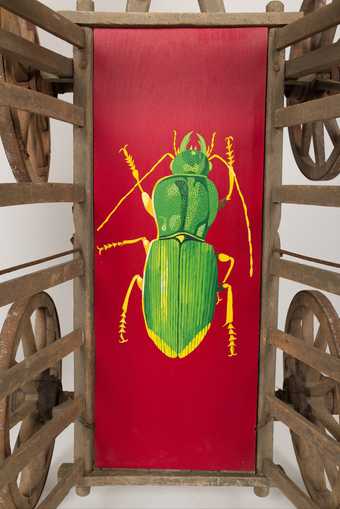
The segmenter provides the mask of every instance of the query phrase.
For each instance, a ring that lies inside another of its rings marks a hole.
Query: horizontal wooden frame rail
[[[337,25],[340,23],[340,0],[334,0],[331,4],[316,10],[300,19],[278,30],[276,40],[276,49],[282,49],[311,36],[319,32],[321,32]]]
[[[319,508],[310,497],[301,490],[286,474],[280,465],[277,465],[267,459],[264,462],[264,472],[272,482],[273,486],[279,488],[280,490],[297,509],[319,509]]]
[[[49,117],[79,126],[84,126],[84,109],[72,104],[55,98],[40,92],[26,89],[16,85],[0,82],[0,106],[4,106],[34,113]]]
[[[0,6],[17,15],[29,21],[35,25],[74,45],[80,48],[85,47],[85,38],[83,30],[78,26],[67,19],[60,14],[49,8],[37,0],[0,0]]]
[[[324,186],[290,185],[284,185],[273,189],[272,194],[272,201],[275,203],[310,205],[330,207],[340,207],[340,186]]]
[[[0,276],[26,268],[34,266],[50,261],[63,257],[80,253],[79,249],[76,250],[74,249],[62,252],[42,258],[21,264],[3,269],[0,270]]]
[[[337,358],[329,354],[322,352],[318,349],[305,343],[300,339],[279,330],[272,330],[270,336],[270,343],[274,346],[280,349],[287,354],[309,366],[323,374],[340,383],[340,359]]]
[[[24,467],[28,465],[36,455],[38,451],[42,451],[48,448],[51,443],[58,435],[78,418],[81,413],[83,404],[79,398],[75,400],[69,400],[61,404],[54,408],[52,419],[45,424],[22,445],[14,451],[12,455],[5,460],[1,466],[0,473],[0,488],[15,480]]]
[[[35,69],[51,73],[64,78],[72,78],[73,74],[73,60],[29,41],[13,33],[0,29],[0,53],[11,60],[25,64]]]
[[[41,270],[0,283],[0,306],[4,306],[16,301],[16,300],[25,298],[47,289],[78,277],[82,276],[84,272],[84,264],[82,258],[77,258],[77,259],[57,265],[53,267]]]
[[[278,109],[275,113],[275,127],[287,127],[322,120],[328,120],[340,117],[340,95],[333,95],[317,99]]]
[[[192,486],[228,486],[251,487],[269,487],[270,483],[266,477],[262,475],[249,475],[240,473],[203,471],[160,470],[146,469],[95,469],[90,473],[81,478],[79,485],[83,487],[106,486],[120,486],[133,485],[138,486],[145,485]],[[64,475],[72,468],[73,464],[61,464],[59,471],[60,475]]]
[[[335,262],[327,260],[317,258],[298,253],[293,252],[283,249],[279,248],[274,250],[275,253],[279,253],[282,256],[289,256],[295,258],[300,259],[327,266],[335,268],[340,269],[340,263]],[[1,270],[0,273],[1,275]]]
[[[82,461],[78,460],[72,467],[68,472],[67,475],[61,477],[57,484],[52,490],[49,494],[37,507],[37,509],[56,509],[59,505],[64,499],[69,492],[78,482],[81,478],[83,470]]]
[[[338,464],[340,464],[340,445],[338,442],[322,431],[314,424],[297,412],[289,405],[280,400],[276,397],[272,396],[267,396],[268,409],[271,416],[275,419],[284,423],[288,428],[299,436],[306,439],[315,447],[319,449],[330,457]]]
[[[270,272],[274,275],[321,290],[326,291],[340,296],[340,274],[334,272],[303,264],[291,261],[279,259],[273,256],[270,263]]]
[[[312,51],[308,52],[299,57],[286,61],[285,66],[285,77],[288,79],[297,78],[311,74],[329,71],[335,66],[340,66],[340,48],[339,41],[331,45]]]
[[[36,184],[28,183],[11,183],[9,184],[0,184],[0,207],[29,204],[50,203],[80,203],[84,201],[85,191],[82,185],[54,183],[40,183]]]
[[[114,13],[95,11],[96,12],[72,11],[60,11],[61,14],[73,22],[81,25],[93,27],[115,27],[136,26],[145,27],[149,26],[160,27],[177,27],[175,26],[197,27],[201,26],[222,27],[263,26],[272,27],[285,25],[298,19],[304,15],[300,13],[280,12],[252,13],[159,13],[152,12],[150,13]]]
[[[55,341],[48,346],[35,353],[4,372],[0,372],[0,400],[26,384],[45,370],[54,366],[59,361],[70,354],[79,349],[82,343],[82,330],[78,329]]]

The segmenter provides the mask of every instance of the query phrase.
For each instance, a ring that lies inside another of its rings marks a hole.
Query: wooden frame
[[[283,278],[340,295],[340,275],[332,271],[280,258],[284,255],[295,255],[281,249],[278,233],[282,203],[340,207],[339,186],[282,186],[282,144],[284,127],[331,119],[340,115],[339,96],[333,95],[284,107],[284,93],[285,79],[296,80],[312,73],[325,72],[340,63],[339,44],[330,44],[285,62],[284,48],[340,23],[340,1],[336,0],[330,5],[305,17],[300,13],[284,13],[281,2],[269,2],[266,13],[238,14],[224,13],[222,0],[199,0],[201,14],[166,14],[148,13],[150,0],[128,0],[126,13],[95,12],[93,0],[78,0],[76,12],[67,11],[56,14],[36,0],[0,0],[0,5],[75,46],[72,60],[42,48],[14,34],[0,30],[0,51],[4,57],[53,75],[47,79],[62,91],[65,83],[74,90],[74,104],[66,103],[44,91],[29,90],[0,81],[0,107],[15,108],[71,123],[74,127],[74,184],[54,184],[38,181],[15,184],[0,184],[0,206],[38,203],[69,202],[74,206],[75,233],[73,250],[1,271],[0,275],[71,254],[75,259],[0,283],[0,306],[26,298],[64,281],[74,280],[74,331],[0,374],[0,392],[3,400],[70,353],[75,353],[75,391],[66,401],[54,407],[53,417],[16,452],[1,463],[0,482],[3,487],[15,478],[41,445],[53,440],[70,423],[75,422],[74,463],[61,465],[59,472],[59,482],[37,509],[55,509],[72,487],[77,486],[78,495],[87,495],[92,486],[115,485],[155,485],[252,486],[258,496],[265,496],[272,485],[279,487],[296,507],[317,509],[318,505],[295,485],[278,465],[273,464],[273,422],[278,419],[301,437],[310,437],[311,443],[338,464],[340,460],[340,446],[289,404],[280,400],[275,394],[275,348],[328,377],[327,387],[334,388],[340,381],[339,370],[340,360],[304,343],[292,334],[277,329],[279,279]],[[256,473],[242,474],[238,472],[172,471],[96,469],[94,465],[93,442],[94,416],[94,371],[95,351],[93,325],[93,241],[92,235],[93,185],[92,121],[93,27],[220,27],[265,26],[269,29],[264,207],[261,329]],[[9,423],[12,427],[36,408],[36,403],[25,401],[10,416]],[[297,254],[295,257],[339,268],[337,264]],[[340,158],[340,142],[332,156],[335,162]],[[340,440],[340,432],[335,425],[333,435]]]

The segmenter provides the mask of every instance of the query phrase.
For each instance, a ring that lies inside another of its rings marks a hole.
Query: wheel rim
[[[11,306],[1,332],[0,351],[0,369],[8,369],[16,364],[15,359],[21,347],[26,358],[50,344],[60,337],[59,323],[55,306],[51,298],[45,293],[40,293],[30,298],[16,303]],[[0,402],[0,458],[2,462],[7,458],[43,426],[39,405],[39,380],[44,377],[40,375],[20,390]],[[54,440],[47,449],[35,457],[22,471],[15,482],[11,482],[2,493],[2,501],[5,507],[16,509],[33,509],[38,502],[46,481],[53,453],[54,445]],[[15,445],[11,448],[10,431],[14,408],[27,401],[33,401],[32,411],[21,421],[20,428]],[[61,362],[49,369],[48,373],[61,381]],[[31,319],[36,319],[33,327]]]

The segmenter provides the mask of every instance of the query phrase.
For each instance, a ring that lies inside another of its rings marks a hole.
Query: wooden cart
[[[96,12],[93,0],[77,0],[77,11],[55,13],[37,0],[0,0],[1,136],[17,184],[0,184],[0,206],[40,203],[68,202],[73,205],[75,232],[72,250],[1,271],[1,276],[54,259],[55,266],[18,277],[8,278],[0,284],[0,306],[12,304],[2,329],[0,343],[0,486],[0,506],[5,509],[51,509],[57,507],[73,486],[81,497],[89,494],[91,487],[109,485],[162,485],[253,486],[256,496],[266,496],[272,486],[279,488],[296,507],[334,509],[340,505],[340,427],[339,423],[340,333],[338,316],[324,292],[340,295],[340,275],[334,270],[339,264],[288,252],[280,246],[278,231],[282,203],[334,207],[340,206],[340,190],[334,185],[282,185],[282,147],[284,127],[288,127],[291,144],[297,165],[306,178],[315,181],[332,180],[340,171],[340,131],[335,118],[340,116],[339,45],[333,41],[340,18],[340,0],[304,0],[300,13],[285,13],[282,2],[270,1],[265,13],[243,14],[225,13],[222,0],[199,0],[201,14],[173,14],[149,13],[150,0],[128,0],[126,13]],[[95,351],[93,325],[93,193],[92,184],[93,162],[92,96],[93,27],[269,27],[266,113],[265,166],[259,394],[258,400],[256,471],[252,475],[217,471],[121,470],[96,468],[94,458],[94,409]],[[74,184],[49,183],[50,138],[49,117],[74,125]],[[280,465],[273,463],[273,421],[281,421],[290,429],[296,455],[306,489],[305,493],[290,480]],[[74,463],[60,465],[58,483],[45,500],[39,502],[53,454],[54,441],[71,423],[75,423]],[[45,290],[69,280],[74,280],[74,331],[61,339],[56,306]],[[295,296],[289,309],[285,332],[277,329],[279,278],[304,284],[307,288]],[[74,57],[70,59],[39,46],[36,27],[40,27],[74,46]],[[61,383],[61,360],[74,351],[75,362],[75,393],[64,393]],[[275,393],[275,360],[277,348],[284,352],[284,378],[281,389]],[[19,422],[21,426],[17,445],[10,450],[9,431]],[[57,96],[73,90],[73,105],[62,100]],[[334,147],[327,157],[325,152],[326,130]],[[18,363],[15,356],[22,347],[25,359]],[[60,263],[59,258],[73,254],[73,260]],[[291,46],[290,58],[285,62],[285,50]]]

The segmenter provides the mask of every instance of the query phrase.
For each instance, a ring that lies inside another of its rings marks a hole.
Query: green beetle
[[[110,249],[142,242],[147,255],[143,278],[137,274],[132,278],[124,299],[119,327],[119,343],[126,343],[126,319],[130,295],[136,283],[142,291],[143,312],[147,334],[161,352],[171,358],[184,358],[196,349],[204,339],[212,323],[216,305],[220,301],[219,290],[227,290],[226,319],[224,325],[228,331],[228,353],[230,357],[236,356],[236,333],[233,321],[233,302],[232,287],[227,281],[234,265],[234,259],[223,253],[217,254],[213,246],[206,242],[206,236],[220,209],[230,198],[235,184],[243,204],[248,233],[250,256],[250,277],[253,272],[251,233],[246,204],[238,183],[233,167],[233,159],[232,137],[226,138],[227,160],[216,154],[212,154],[215,137],[214,133],[210,146],[206,145],[205,139],[197,133],[199,148],[188,146],[192,136],[192,131],[185,135],[178,150],[176,146],[176,132],[174,132],[174,154],[167,152],[141,179],[133,158],[129,153],[126,146],[121,149],[136,181],[135,185],[117,204],[97,230],[101,230],[127,197],[137,188],[139,188],[146,211],[154,217],[157,227],[157,239],[150,241],[144,237],[108,243],[97,247],[99,255]],[[220,201],[216,186],[208,176],[215,158],[219,159],[228,168],[230,185],[228,196]],[[158,166],[167,157],[171,158],[170,170],[172,174],[161,179],[155,185],[151,196],[143,190],[142,183]],[[217,264],[218,260],[230,264],[223,280],[219,285]]]

